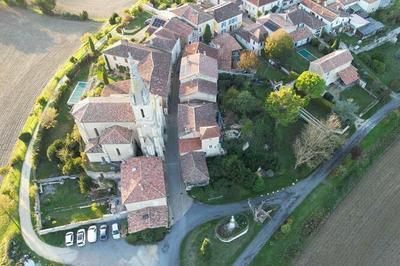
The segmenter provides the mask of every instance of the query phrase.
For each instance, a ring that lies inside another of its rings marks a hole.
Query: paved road
[[[383,107],[362,125],[339,150],[336,151],[331,159],[318,168],[312,175],[296,184],[296,185],[285,190],[285,193],[289,193],[291,195],[281,206],[281,207],[273,217],[270,223],[267,224],[253,240],[237,259],[234,264],[236,266],[249,265],[253,259],[270,238],[273,234],[303,200],[311,193],[313,189],[319,185],[350,151],[352,147],[356,145],[391,111],[400,106],[400,101],[399,97],[394,97],[393,100]]]

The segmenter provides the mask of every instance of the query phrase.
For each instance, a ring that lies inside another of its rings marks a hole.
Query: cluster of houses
[[[138,44],[122,40],[103,51],[106,66],[110,71],[129,72],[129,79],[115,82],[105,86],[100,97],[87,97],[74,105],[71,112],[84,143],[88,160],[93,163],[120,163],[121,201],[128,213],[128,232],[133,233],[149,228],[168,227],[168,205],[166,195],[164,164],[166,120],[170,94],[172,65],[180,63],[178,112],[177,116],[181,175],[187,190],[208,184],[210,178],[205,157],[223,155],[224,151],[221,145],[221,120],[217,103],[219,73],[233,69],[243,48],[260,54],[267,35],[281,28],[293,38],[295,46],[304,45],[324,30],[336,30],[345,24],[354,26],[354,32],[360,32],[368,23],[356,11],[356,5],[366,12],[372,12],[379,7],[379,0],[339,0],[335,1],[289,0],[245,0],[241,3],[212,0],[206,3],[186,4],[167,11],[166,16],[154,15],[147,29],[149,36],[144,43]],[[351,65],[352,59],[351,53],[345,49],[336,51],[310,63],[310,69],[323,77],[328,85],[340,79],[345,86],[358,80],[357,69]],[[212,39],[209,45],[201,42],[208,27],[211,31]],[[243,26],[243,12],[256,20]],[[269,12],[275,8],[283,11],[276,13]]]

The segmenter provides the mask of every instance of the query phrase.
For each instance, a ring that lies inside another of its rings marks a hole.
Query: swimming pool
[[[79,101],[85,92],[88,87],[89,83],[87,82],[79,81],[75,87],[67,102],[68,105],[73,105],[79,102]]]
[[[316,57],[306,49],[301,49],[303,50],[299,50],[297,53],[304,58],[309,61],[313,61],[317,59],[317,57]]]

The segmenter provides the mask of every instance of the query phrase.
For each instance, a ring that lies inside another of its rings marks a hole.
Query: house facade
[[[243,0],[242,7],[243,10],[247,13],[249,17],[256,18],[263,15],[267,14],[270,11],[275,7],[280,7],[282,4],[281,0]]]
[[[268,33],[264,26],[258,23],[254,23],[240,29],[235,33],[235,36],[239,43],[247,49],[247,50],[255,52],[257,55],[261,55],[261,52],[264,48],[264,44],[265,40],[268,35]]]
[[[350,85],[358,80],[358,76],[357,69],[351,65],[353,58],[350,51],[347,49],[340,49],[342,50],[337,50],[331,53],[311,62],[310,63],[309,71],[316,73],[322,77],[325,81],[326,85],[329,85],[339,80],[346,86]]]
[[[230,2],[226,2],[209,9],[205,10],[214,16],[215,24],[214,29],[215,33],[220,34],[233,31],[239,28],[242,24],[242,12],[239,7],[237,3]]]

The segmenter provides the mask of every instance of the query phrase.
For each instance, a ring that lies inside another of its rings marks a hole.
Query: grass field
[[[359,112],[361,112],[373,102],[375,101],[375,98],[374,98],[370,95],[363,89],[357,85],[354,86],[345,90],[341,93],[341,98],[347,100],[348,100],[352,99],[359,107]]]
[[[101,217],[106,212],[106,208],[100,205],[95,211],[91,207],[79,208],[82,206],[87,206],[92,204],[91,197],[80,193],[78,181],[76,180],[66,180],[63,185],[56,185],[55,194],[47,195],[41,198],[41,210],[43,227],[46,228],[63,225],[75,221],[79,221],[97,218]]]
[[[361,178],[367,170],[374,175],[368,174],[362,180],[374,179],[374,185],[368,186],[372,191],[364,190],[362,194],[363,200],[358,200],[362,202],[370,196],[380,194],[376,187],[381,186],[381,176],[388,176],[383,172],[393,173],[393,167],[400,164],[392,161],[382,166],[374,166],[368,170],[369,166],[392,144],[400,132],[400,113],[397,111],[384,120],[360,143],[364,154],[358,159],[353,160],[349,155],[344,161],[328,178],[325,182],[318,186],[293,213],[290,217],[293,221],[290,233],[285,235],[281,232],[277,231],[256,257],[251,265],[290,265],[293,260],[312,240],[314,234],[339,202],[343,200]],[[323,250],[324,254],[316,260],[299,259],[309,265],[314,265],[318,262],[325,261],[328,257],[327,253],[337,257],[337,252],[332,252],[333,247],[342,247],[348,251],[353,251],[355,247],[360,247],[361,243],[351,247],[340,244],[347,237],[351,239],[359,226],[363,224],[359,217],[360,213],[352,213],[348,211],[339,218],[345,223],[352,217],[353,226],[342,224],[328,237],[317,238],[316,242],[310,246],[305,256],[317,256],[322,253],[314,251],[325,245],[330,247]],[[393,211],[383,208],[384,201],[379,200],[374,201],[385,213]],[[376,230],[381,233],[381,226],[370,226],[364,235],[369,235],[369,230]],[[381,159],[377,164],[382,164],[386,159]],[[395,177],[390,177],[391,182],[396,182]],[[353,263],[341,263],[337,265],[349,265]],[[390,166],[391,170],[383,169]],[[331,261],[326,265],[332,265],[332,261]],[[326,240],[336,238],[336,240]],[[396,147],[400,146],[399,142]]]
[[[249,214],[249,229],[247,233],[239,238],[229,243],[224,243],[215,237],[215,228],[220,220],[211,221],[201,225],[190,232],[185,238],[182,243],[180,253],[182,266],[195,266],[221,265],[219,266],[228,265],[232,265],[237,255],[240,254],[262,227],[262,225],[255,223]],[[206,258],[200,255],[199,250],[202,243],[205,238],[210,239],[210,256],[206,256]]]
[[[392,80],[400,80],[399,76],[400,70],[400,43],[393,44],[391,43],[387,43],[374,49],[365,53],[367,53],[371,55],[375,54],[379,54],[383,59],[385,66],[385,70],[381,73],[377,73],[370,69],[370,71],[374,72],[378,77],[384,84],[389,85]]]
[[[282,71],[278,69],[272,67],[268,64],[262,60],[260,60],[261,62],[261,64],[256,74],[257,78],[263,80],[272,80],[277,82],[279,81],[283,81],[285,84],[288,80],[289,82],[289,77]]]
[[[68,88],[61,98],[58,110],[57,122],[55,127],[48,130],[44,130],[43,136],[41,142],[41,147],[39,155],[39,163],[36,170],[36,176],[38,179],[50,177],[60,175],[62,174],[59,169],[55,162],[50,162],[47,157],[46,153],[49,146],[57,139],[63,139],[66,135],[72,131],[74,125],[74,121],[72,116],[70,113],[70,108],[67,104],[68,99],[72,91],[75,87],[78,81],[86,81],[88,77],[90,64],[86,64],[79,72],[73,82]]]

